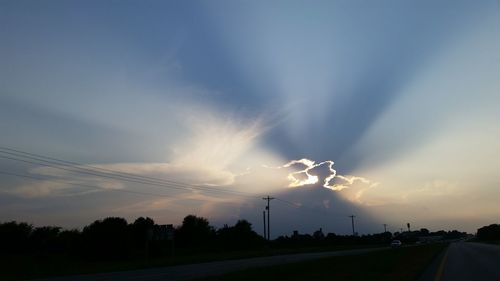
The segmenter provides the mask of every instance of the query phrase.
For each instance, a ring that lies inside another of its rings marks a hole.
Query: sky
[[[290,235],[294,229],[307,234],[321,228],[326,232],[348,234],[352,232],[350,215],[356,215],[356,231],[362,234],[381,232],[385,223],[393,233],[410,224],[415,229],[475,231],[484,224],[499,223],[500,211],[500,79],[500,1],[163,1],[2,1],[0,10],[0,221],[25,221],[35,224],[77,228],[108,216],[121,216],[131,221],[140,216],[148,216],[162,224],[180,224],[184,215],[193,214],[208,218],[214,225],[233,224],[239,219],[249,219],[257,232],[262,232],[263,197],[271,195],[271,236]],[[44,157],[73,162],[65,165],[53,165]]]

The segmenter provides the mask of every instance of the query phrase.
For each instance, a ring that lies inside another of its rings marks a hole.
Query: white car
[[[392,246],[390,247],[396,248],[401,247],[402,243],[400,240],[393,240],[390,245]]]

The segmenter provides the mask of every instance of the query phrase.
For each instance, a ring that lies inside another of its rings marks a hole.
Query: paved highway
[[[425,274],[421,280],[448,281],[477,280],[500,280],[500,246],[479,243],[461,242],[452,243],[436,264],[434,269],[432,270],[433,274]]]
[[[158,280],[179,281],[224,274],[233,271],[241,270],[249,268],[260,267],[303,261],[335,256],[340,256],[355,255],[388,248],[373,248],[371,249],[364,249],[340,251],[286,255],[234,260],[185,265],[130,271],[103,273],[90,275],[67,276],[58,278],[40,279],[37,280],[63,281],[61,280],[78,281],[96,281],[119,280],[131,280],[154,281]]]

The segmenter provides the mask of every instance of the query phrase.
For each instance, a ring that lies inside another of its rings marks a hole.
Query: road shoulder
[[[450,246],[448,246],[435,257],[431,263],[427,268],[422,274],[418,280],[419,281],[439,281],[443,268],[449,247]]]

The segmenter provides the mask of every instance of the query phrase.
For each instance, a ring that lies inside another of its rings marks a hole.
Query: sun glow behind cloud
[[[267,169],[258,169],[261,162],[275,164],[284,162],[281,158],[261,145],[259,141],[266,129],[260,118],[252,119],[244,119],[235,115],[223,114],[205,107],[191,105],[185,110],[179,109],[180,112],[189,110],[191,118],[187,119],[182,126],[187,134],[177,137],[181,140],[167,145],[172,151],[172,157],[163,162],[124,162],[100,164],[89,164],[92,167],[140,176],[169,180],[199,187],[220,187],[232,191],[240,190],[250,194],[265,190],[269,191],[280,187],[279,175],[270,173]],[[57,196],[63,191],[71,195],[72,184],[85,184],[94,186],[101,191],[112,189],[131,189],[141,191],[146,190],[150,191],[151,187],[143,186],[125,183],[113,178],[102,178],[85,174],[74,173],[68,170],[62,170],[55,167],[41,166],[29,169],[30,174],[48,177],[47,181],[30,183],[14,189],[8,192],[25,197],[38,197]],[[52,179],[59,179],[71,178],[71,182],[53,184]],[[195,191],[187,189],[184,193],[203,192],[203,188]],[[236,196],[233,200],[240,201]],[[87,168],[85,166],[75,168]]]
[[[93,14],[92,10],[53,9],[49,4],[35,14],[44,24],[34,24],[30,5],[21,5],[12,12],[7,8],[1,17],[12,27],[5,32],[8,43],[0,46],[2,89],[2,96],[16,101],[18,108],[4,102],[0,103],[5,145],[14,145],[66,159],[135,174],[176,180],[203,187],[218,187],[258,194],[271,194],[287,187],[322,186],[352,201],[369,206],[400,204],[422,208],[433,202],[432,210],[448,216],[455,215],[445,196],[452,196],[472,213],[486,205],[490,213],[497,214],[495,196],[475,195],[473,191],[480,190],[482,194],[496,194],[492,187],[498,186],[495,168],[499,166],[498,64],[499,32],[498,12],[490,4],[445,2],[439,4],[382,2],[366,3],[321,2],[305,6],[301,1],[230,3],[215,1],[193,6],[189,2],[182,10],[178,4],[126,7],[120,11]],[[203,216],[215,211],[214,205],[242,201],[236,198],[224,198],[188,191],[173,199],[136,200],[143,210],[178,208],[197,210],[202,203],[212,206],[201,208]],[[7,187],[17,195],[35,198],[83,194],[68,184],[44,182],[24,183]],[[129,188],[146,189],[113,181],[72,175],[51,169],[29,167],[23,171],[44,176],[71,177],[73,183],[91,183],[106,191]],[[120,201],[109,195],[100,208],[126,209],[131,201]],[[277,126],[261,115],[271,108],[286,116]],[[333,161],[293,160],[300,155],[313,159],[335,159],[350,175],[337,174]],[[80,15],[68,23],[64,14]],[[93,25],[85,24],[89,15],[95,16]],[[475,204],[466,204],[468,199],[479,198]],[[379,187],[369,179],[384,181]],[[383,217],[395,216],[392,208]],[[122,21],[132,15],[135,21]],[[185,20],[198,15],[197,21]],[[486,19],[476,26],[477,18]]]
[[[303,158],[299,160],[293,160],[281,166],[275,167],[275,169],[292,168],[299,166],[303,166],[303,169],[299,169],[288,174],[287,178],[289,181],[288,187],[299,187],[307,185],[313,185],[319,182],[319,176],[314,174],[314,170],[325,167],[327,168],[327,174],[323,176],[322,187],[336,191],[340,191],[352,187],[357,181],[370,187],[374,187],[379,184],[363,177],[337,174],[337,171],[333,168],[334,162],[330,160],[317,163],[315,161]]]

